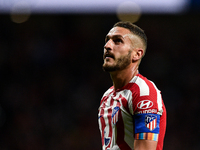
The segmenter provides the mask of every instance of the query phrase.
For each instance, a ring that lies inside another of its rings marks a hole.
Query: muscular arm
[[[147,140],[134,140],[134,150],[156,150],[157,145],[157,141]]]

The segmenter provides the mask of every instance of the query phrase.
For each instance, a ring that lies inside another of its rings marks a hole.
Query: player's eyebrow
[[[106,42],[110,39],[118,39],[116,38],[124,39],[124,36],[120,35],[115,35],[111,36],[108,34],[105,38],[105,42]]]

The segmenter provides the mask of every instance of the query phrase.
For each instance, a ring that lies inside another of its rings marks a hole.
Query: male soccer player
[[[147,38],[143,30],[139,27],[129,22],[117,22],[106,36],[104,50],[103,60],[104,58],[103,70],[110,73],[111,78],[113,82],[113,86],[108,89],[104,94],[101,100],[99,110],[98,117],[99,127],[101,135],[102,145],[102,150],[162,150],[166,127],[166,110],[162,98],[161,93],[153,82],[149,80],[140,74],[139,73],[138,68],[141,60],[145,53],[147,46]]]

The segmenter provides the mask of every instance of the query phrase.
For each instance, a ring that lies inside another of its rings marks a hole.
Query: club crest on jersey
[[[108,137],[109,138],[104,138],[104,142],[105,146],[108,146],[110,142],[110,138]]]
[[[157,126],[157,116],[155,115],[146,115],[145,118],[145,125],[150,131],[154,130]]]
[[[115,125],[118,121],[119,109],[121,109],[117,106],[115,107],[114,108],[112,112],[112,117],[111,115],[112,119],[112,123]]]
[[[106,132],[106,127],[104,130],[104,145],[107,146],[109,145],[110,141],[110,140],[112,138],[108,137],[108,132]]]

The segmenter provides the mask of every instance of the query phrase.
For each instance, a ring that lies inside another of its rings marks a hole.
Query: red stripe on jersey
[[[132,94],[132,98],[133,100],[138,99],[140,95],[136,94],[139,93],[140,90],[138,85],[134,83],[128,83],[130,84],[126,85],[127,86],[123,88],[126,89],[131,89]],[[134,112],[135,112],[137,108],[138,107],[134,107],[135,106],[137,105],[132,105],[133,107],[133,113]],[[129,108],[126,109],[129,111]]]
[[[166,110],[164,103],[162,102],[163,113],[161,117],[160,118],[160,123],[159,127],[160,125],[160,130],[158,140],[157,149],[155,150],[162,150],[163,146],[165,133],[166,129],[166,115],[167,117],[166,113],[167,115]]]
[[[109,138],[110,136],[112,141],[112,133],[113,135],[112,128],[112,118],[111,120],[112,109],[110,109],[112,108],[108,109],[108,114],[110,114],[106,117],[108,117],[109,125]],[[109,148],[111,144],[111,140],[108,146]],[[112,104],[113,106],[113,103]]]
[[[121,94],[120,96],[123,107],[127,110],[127,111],[130,115],[129,107],[128,106],[128,102],[124,97],[123,98]]]
[[[102,139],[102,145],[104,145],[104,133],[105,125],[105,121],[103,117],[98,118],[100,119],[102,131],[101,133],[102,135],[101,141]],[[101,108],[100,116],[103,116],[104,112],[103,108],[102,110]]]

